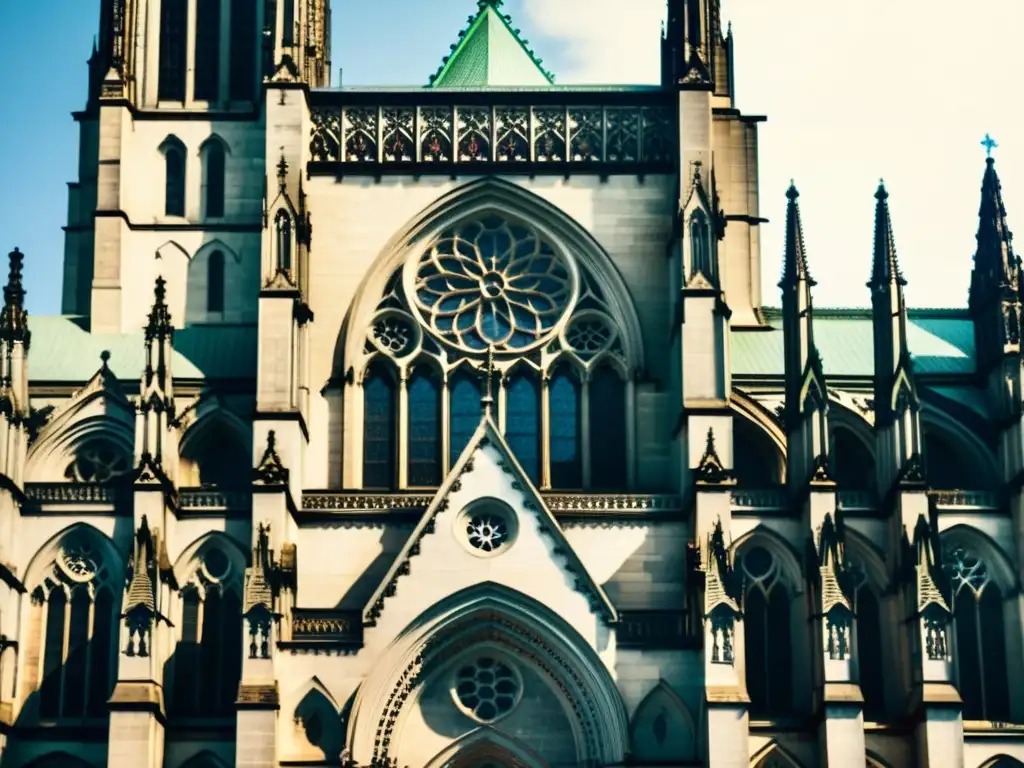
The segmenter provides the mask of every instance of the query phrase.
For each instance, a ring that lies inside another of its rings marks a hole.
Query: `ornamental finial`
[[[494,402],[492,390],[492,380],[495,368],[494,353],[494,347],[491,343],[488,347],[488,353],[485,368],[485,382],[484,393],[481,399],[481,405],[485,415],[491,415]]]

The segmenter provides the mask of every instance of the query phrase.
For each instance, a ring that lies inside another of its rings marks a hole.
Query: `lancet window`
[[[186,74],[187,0],[162,0],[160,7],[160,25],[158,91],[158,99],[168,101],[185,101]]]
[[[943,565],[952,586],[959,691],[963,700],[963,718],[970,720],[1004,721],[1009,719],[1009,697],[1002,593],[991,577],[989,567],[969,546],[953,541],[944,546]]]
[[[619,329],[601,287],[568,255],[555,248],[534,226],[502,217],[484,215],[448,229],[411,255],[391,278],[366,330],[361,376],[363,407],[363,488],[435,487],[458,459],[482,418],[482,396],[489,390],[493,401],[492,414],[523,470],[539,488],[623,490],[628,482],[628,447],[631,388],[624,373],[631,368]]]
[[[765,547],[755,545],[741,553],[740,564],[746,583],[744,607],[745,647],[745,668],[751,715],[758,718],[769,718],[789,715],[792,711],[792,652],[790,596],[778,559]]]
[[[206,143],[203,149],[204,161],[204,213],[207,218],[218,218],[224,216],[225,208],[226,153],[223,145],[216,138]]]
[[[857,559],[851,559],[847,564],[846,568],[849,579],[852,606],[856,620],[855,636],[860,685],[864,701],[864,715],[866,720],[877,721],[883,720],[886,714],[885,699],[885,679],[884,652],[879,601],[875,588],[869,581],[863,565]]]
[[[252,101],[254,97],[256,66],[256,42],[257,38],[256,19],[256,3],[251,0],[232,0],[231,9],[231,39],[229,88],[231,101]]]
[[[33,595],[33,607],[30,621],[41,639],[39,703],[40,720],[76,719],[106,716],[106,701],[112,691],[112,642],[115,619],[113,585],[96,544],[87,534],[72,534],[61,543],[52,566]]]
[[[290,274],[292,267],[292,253],[293,243],[291,218],[287,212],[282,210],[275,215],[275,226],[277,261],[277,270]]]
[[[223,251],[217,250],[210,254],[207,266],[207,312],[212,313],[220,313],[224,312],[225,296],[225,260]]]
[[[180,637],[168,665],[172,671],[171,716],[186,718],[233,718],[242,662],[242,621],[239,591],[240,576],[226,553],[217,546],[207,546],[200,556],[198,565],[190,579],[181,589]]]
[[[196,26],[194,80],[194,96],[196,100],[216,102],[219,97],[220,65],[221,5],[221,0],[196,0]]]
[[[165,175],[165,215],[181,217],[185,216],[185,199],[186,193],[185,180],[186,176],[185,157],[185,148],[179,143],[171,143],[164,149]]]

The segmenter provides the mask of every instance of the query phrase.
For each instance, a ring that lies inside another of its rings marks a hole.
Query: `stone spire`
[[[720,0],[668,0],[668,18],[662,43],[663,86],[704,87],[714,87],[716,70],[715,59],[722,38]]]
[[[3,290],[4,301],[0,316],[0,406],[7,415],[27,416],[28,410],[27,353],[30,344],[31,334],[28,325],[28,313],[24,308],[25,290],[22,283],[22,271],[24,254],[16,247],[9,255],[10,264],[8,281]]]
[[[969,298],[969,306],[975,322],[976,345],[980,372],[987,373],[1001,361],[1005,355],[1020,352],[1021,294],[1024,284],[1021,278],[1021,263],[1012,250],[1012,234],[1009,230],[1000,182],[993,157],[988,157],[982,183],[977,242]]]
[[[22,274],[24,255],[17,247],[9,255],[9,274],[8,281],[3,290],[4,298],[3,308],[0,312],[0,339],[9,342],[23,342],[27,349],[30,342],[30,334],[27,321],[29,316],[24,308],[24,301],[26,293],[22,281]]]
[[[888,491],[894,478],[916,482],[923,479],[922,442],[919,417],[920,403],[914,378],[908,339],[908,315],[904,292],[905,281],[899,266],[888,203],[888,193],[881,182],[876,192],[875,233],[872,273],[868,286],[871,290],[874,343],[874,402],[876,438],[879,442],[878,452],[879,490],[883,494]]]
[[[785,424],[791,447],[787,454],[788,476],[791,488],[798,491],[810,479],[825,481],[829,477],[828,396],[822,362],[813,338],[813,307],[811,289],[816,283],[810,275],[798,201],[799,193],[792,182],[787,192],[786,238],[782,276],[779,285],[782,295],[786,389]]]
[[[154,300],[145,329],[145,366],[141,383],[138,409],[136,451],[139,466],[148,468],[151,474],[156,470],[168,477],[176,463],[177,452],[175,426],[175,405],[173,391],[172,361],[174,328],[166,301],[166,281],[159,275],[155,281]],[[163,460],[165,455],[173,459],[165,464]]]

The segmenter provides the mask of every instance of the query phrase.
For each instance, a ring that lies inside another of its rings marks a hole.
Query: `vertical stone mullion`
[[[588,371],[581,376],[580,397],[580,415],[579,434],[581,457],[581,480],[583,489],[590,489],[592,483],[591,454],[591,430],[589,400],[589,390],[590,376]],[[627,446],[627,460],[629,455]]]
[[[549,402],[550,386],[550,371],[544,371],[541,376],[540,405],[541,412],[540,461],[540,488],[546,490],[551,489],[550,444],[550,406]]]
[[[408,369],[404,368],[400,371],[399,380],[398,405],[398,474],[398,487],[405,490],[408,486],[408,466],[409,448],[408,444],[409,432],[408,426],[409,422],[408,413],[409,400],[408,395]]]

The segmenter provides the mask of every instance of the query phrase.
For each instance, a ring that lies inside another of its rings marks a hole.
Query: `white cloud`
[[[908,299],[914,305],[962,305],[967,294],[984,154],[978,144],[987,131],[1003,144],[996,154],[1011,224],[1024,233],[1024,106],[1018,84],[1024,72],[1016,39],[1024,25],[1024,1],[988,0],[976,8],[949,0],[864,0],[852,4],[802,0],[723,0],[723,19],[735,22],[737,106],[747,114],[766,114],[770,118],[759,129],[761,213],[772,221],[762,229],[763,280],[765,303],[776,303],[786,187],[793,176],[802,193],[801,203],[812,268],[819,283],[815,296],[819,304],[866,304],[872,244],[873,193],[879,177],[886,178],[901,262],[909,281]],[[657,82],[659,70],[659,31],[666,0],[520,0],[533,28],[561,42],[569,67],[559,66],[559,83]]]
[[[656,83],[660,77],[660,60],[659,31],[665,16],[665,0],[535,0],[521,0],[532,29],[562,42],[566,46],[563,55],[569,66],[558,71],[559,83],[601,84]]]

